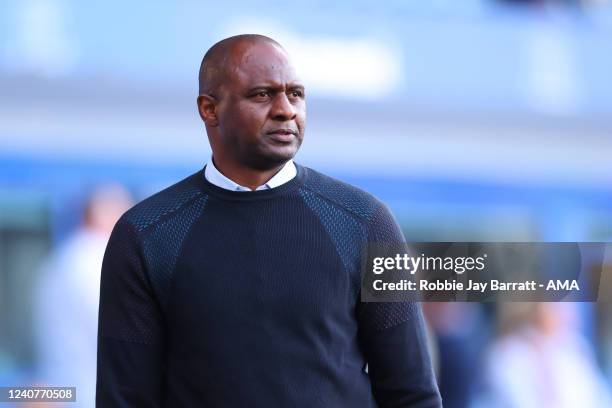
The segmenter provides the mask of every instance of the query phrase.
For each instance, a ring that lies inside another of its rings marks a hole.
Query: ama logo
[[[548,284],[547,285],[546,290],[580,290],[579,286],[576,280],[549,280]]]

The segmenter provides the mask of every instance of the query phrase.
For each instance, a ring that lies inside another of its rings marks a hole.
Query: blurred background
[[[391,207],[410,241],[612,241],[612,0],[460,0],[314,1],[287,3],[279,1],[153,1],[1,0],[0,5],[0,385],[77,385],[78,406],[93,407],[99,269],[106,240],[116,218],[134,203],[203,167],[211,152],[196,109],[197,73],[203,53],[216,41],[239,32],[270,35],[287,47],[307,86],[308,116],[306,138],[296,161],[371,191]],[[612,359],[612,306],[602,302],[573,304],[425,304],[438,378],[446,407],[611,407]]]

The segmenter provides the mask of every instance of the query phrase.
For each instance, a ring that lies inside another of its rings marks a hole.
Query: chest
[[[237,206],[232,208],[207,208],[204,217],[196,222],[186,240],[179,255],[173,275],[170,289],[171,311],[179,312],[186,325],[205,322],[212,325],[230,321],[236,324],[250,325],[255,317],[259,323],[284,321],[312,324],[337,316],[345,317],[353,308],[358,296],[359,273],[356,261],[353,269],[340,254],[337,242],[333,240],[320,220],[303,204],[297,201],[282,211],[262,204],[259,208]],[[346,242],[354,242],[348,236]]]

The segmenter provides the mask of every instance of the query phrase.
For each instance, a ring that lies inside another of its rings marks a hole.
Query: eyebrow
[[[262,84],[251,87],[248,91],[249,93],[264,89],[267,90],[271,90],[278,91],[284,87],[277,85],[279,84],[274,84],[268,83],[270,84]],[[298,89],[303,91],[305,89],[304,85],[297,83],[292,83],[287,86],[288,91],[289,90],[294,90]]]

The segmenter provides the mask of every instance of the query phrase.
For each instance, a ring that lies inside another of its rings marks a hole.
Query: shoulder
[[[383,203],[371,194],[347,183],[326,175],[307,167],[301,166],[306,175],[303,188],[307,195],[315,196],[341,208],[359,218],[368,221],[375,215],[375,213],[385,207]]]
[[[171,217],[181,214],[183,210],[189,208],[196,203],[203,205],[206,200],[206,196],[200,188],[199,177],[202,177],[202,171],[199,171],[161,191],[158,192],[140,202],[127,211],[121,218],[120,222],[127,223],[137,232],[141,232]]]

